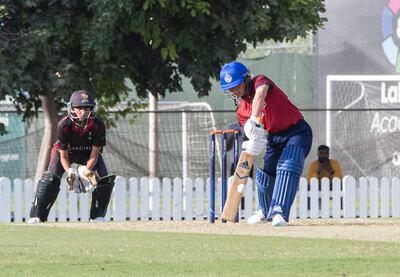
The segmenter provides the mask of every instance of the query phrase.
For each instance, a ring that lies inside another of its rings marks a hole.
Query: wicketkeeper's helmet
[[[85,90],[79,90],[74,92],[73,92],[70,98],[70,104],[72,108],[75,107],[95,107],[95,102],[93,98],[89,92]]]
[[[84,127],[88,125],[89,121],[90,120],[94,118],[94,108],[96,104],[95,103],[94,99],[90,93],[88,91],[84,90],[80,90],[73,92],[70,98],[70,101],[68,115],[71,120],[78,126],[80,127]],[[86,114],[87,115],[83,118],[79,118],[76,114],[76,113],[71,109],[75,107],[90,107],[90,112]]]
[[[250,73],[246,66],[239,62],[235,61],[224,65],[220,72],[220,86],[222,91],[225,91],[235,87],[242,83],[245,79],[246,76],[250,74]]]

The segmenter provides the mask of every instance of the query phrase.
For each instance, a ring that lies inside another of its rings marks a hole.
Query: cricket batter
[[[296,106],[293,105],[281,89],[270,79],[263,75],[258,75],[252,78],[246,66],[239,62],[232,62],[223,66],[220,75],[220,86],[222,90],[232,97],[238,102],[237,113],[238,122],[244,127],[244,131],[249,140],[243,143],[243,148],[249,153],[255,156],[265,152],[263,169],[258,168],[256,172],[256,184],[258,193],[259,205],[258,210],[248,220],[248,224],[256,224],[267,221],[272,221],[272,226],[287,226],[289,219],[290,209],[296,194],[305,159],[310,151],[312,140],[312,130]]]
[[[92,191],[92,200],[90,212],[90,217],[91,221],[103,222],[110,199],[115,179],[114,175],[107,176],[108,172],[102,156],[102,149],[106,143],[106,134],[104,122],[94,114],[95,102],[90,93],[84,90],[74,91],[71,96],[68,114],[59,121],[57,129],[57,140],[53,147],[51,159],[48,168],[43,174],[37,185],[36,195],[32,204],[29,223],[37,223],[47,221],[48,214],[58,195],[60,188],[60,181],[64,171],[68,174],[67,179],[68,189],[76,193],[84,193]],[[70,167],[74,163],[80,165],[77,169]]]

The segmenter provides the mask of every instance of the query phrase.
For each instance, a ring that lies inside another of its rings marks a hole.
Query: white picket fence
[[[183,179],[133,178],[128,179],[118,176],[106,217],[107,220],[120,221],[153,220],[173,221],[209,220],[209,182],[200,178],[192,179]],[[333,179],[333,190],[329,192],[329,179],[322,179],[321,188],[319,192],[317,179],[312,179],[309,185],[305,178],[301,178],[298,192],[291,210],[291,218],[355,218],[400,217],[400,178],[389,179],[384,177],[379,179],[373,177],[356,179],[347,175],[343,180],[342,189],[339,179]],[[8,178],[0,177],[0,222],[20,222],[27,221],[33,195],[32,191],[33,183],[30,179],[23,181],[17,178],[12,183]],[[65,180],[63,179],[60,192],[57,200],[50,212],[48,220],[52,222],[56,221],[64,222],[89,221],[89,216],[91,194],[75,194],[67,191]],[[252,215],[257,203],[257,194],[251,179],[245,189],[244,202],[240,214],[242,219],[246,219]],[[221,182],[219,178],[216,188],[215,197],[216,201],[215,210],[217,219],[221,212]]]

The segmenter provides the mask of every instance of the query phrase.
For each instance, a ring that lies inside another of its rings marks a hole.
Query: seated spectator
[[[315,176],[319,181],[323,178],[326,177],[331,180],[335,177],[342,179],[343,177],[341,169],[338,161],[329,158],[330,150],[328,146],[324,145],[319,145],[317,155],[318,155],[318,159],[312,162],[309,166],[307,177],[308,181]]]

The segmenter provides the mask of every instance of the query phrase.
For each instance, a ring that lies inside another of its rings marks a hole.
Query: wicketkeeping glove
[[[67,175],[66,181],[68,186],[68,190],[72,191],[74,186],[75,179],[78,177],[78,173],[76,169],[74,168],[69,168],[67,172],[68,176]]]
[[[78,169],[78,171],[80,178],[86,189],[86,191],[91,191],[97,184],[96,176],[94,172],[90,170],[85,166],[79,166]]]
[[[76,193],[86,192],[85,187],[82,183],[78,171],[74,168],[69,168],[67,171],[68,177],[67,175],[66,181],[68,186],[68,190],[73,192]]]

